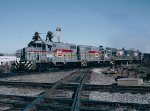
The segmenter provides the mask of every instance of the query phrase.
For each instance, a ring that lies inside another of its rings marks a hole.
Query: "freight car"
[[[52,32],[48,30],[45,41],[40,36],[38,32],[35,32],[31,42],[29,43],[27,47],[24,48],[17,51],[16,54],[17,57],[20,58],[20,61],[16,61],[15,66],[17,70],[41,70],[43,71],[53,67],[81,67],[94,66],[103,65],[101,64],[109,65],[112,61],[118,63],[125,63],[134,61],[138,62],[141,61],[141,55],[142,53],[140,51],[130,50],[121,49],[121,50],[114,48],[105,48],[102,46],[97,47],[85,45],[78,45],[67,43],[60,42],[60,38],[58,42],[53,42],[52,39],[54,36]],[[58,33],[58,37],[59,39],[59,35]]]

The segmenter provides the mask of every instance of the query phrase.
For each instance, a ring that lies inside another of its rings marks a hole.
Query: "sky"
[[[17,50],[27,46],[27,44],[31,41],[34,34],[37,30],[40,34],[41,38],[45,39],[46,34],[49,30],[56,34],[56,27],[60,27],[62,29],[60,33],[60,38],[61,42],[74,43],[72,44],[82,45],[99,46],[101,45],[105,47],[124,48],[129,49],[133,48],[141,51],[145,53],[150,53],[150,0],[0,0],[0,53],[13,53]],[[56,35],[52,41],[57,41]]]

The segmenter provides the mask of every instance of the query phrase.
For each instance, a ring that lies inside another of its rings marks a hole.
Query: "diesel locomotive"
[[[45,40],[41,38],[39,33],[35,32],[31,42],[29,42],[28,46],[19,50],[17,50],[16,55],[21,60],[15,62],[15,68],[18,70],[41,70],[43,71],[53,67],[69,67],[67,68],[73,67],[71,68],[80,67],[86,67],[102,65],[108,65],[114,62],[118,64],[125,63],[129,63],[133,62],[135,63],[140,62],[142,58],[142,54],[139,50],[135,50],[131,49],[132,50],[120,49],[106,47],[105,49],[103,46],[97,46],[99,47],[84,45],[79,45],[67,43],[60,42],[59,33],[62,29],[58,28],[55,30],[58,31],[58,42],[53,42],[52,39],[55,35],[50,31],[48,31]]]

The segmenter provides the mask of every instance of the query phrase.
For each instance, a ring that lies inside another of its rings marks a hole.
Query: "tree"
[[[35,33],[32,39],[34,40],[32,41],[37,41],[40,37],[38,32],[35,32]]]
[[[48,30],[46,37],[46,41],[48,41],[52,42],[52,38],[54,37],[53,32],[49,31]]]

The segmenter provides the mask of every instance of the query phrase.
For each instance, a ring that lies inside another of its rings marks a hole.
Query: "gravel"
[[[33,89],[29,88],[31,89],[27,88],[18,88],[10,87],[0,86],[0,94],[10,95],[14,95],[27,96],[35,96],[43,92],[45,90],[39,89],[35,89],[31,88]]]
[[[91,81],[90,79],[91,82],[89,83],[94,84],[105,85],[109,85],[115,83],[116,83],[115,79],[107,76],[107,75],[100,73],[106,69],[104,68],[97,69],[99,68],[95,69],[94,69],[92,74],[91,77]]]
[[[131,103],[133,103],[146,104],[150,104],[150,95],[149,93],[141,95],[142,94],[136,94],[126,93],[122,94],[118,93],[101,92],[93,91],[95,92],[91,92],[89,96],[89,99],[94,100],[102,101],[115,102]]]
[[[0,111],[4,111],[10,109],[10,107],[6,106],[0,106]]]
[[[62,71],[60,72],[56,72],[46,73],[36,74],[24,75],[12,77],[5,78],[1,78],[0,81],[15,81],[20,82],[18,81],[25,82],[32,82],[47,83],[52,83],[56,82],[64,77],[65,77],[71,73],[72,72],[74,71]],[[44,92],[44,90],[39,88],[35,88],[23,87],[20,88],[8,86],[0,86],[0,94],[13,95],[29,96],[35,96],[43,92]],[[64,91],[63,93],[65,93]]]
[[[0,81],[16,81],[29,82],[33,82],[48,83],[52,83],[56,82],[64,77],[65,77],[71,73],[73,71],[69,71],[65,72],[58,72],[44,73],[39,74],[35,75],[36,74],[31,75],[33,74],[28,75],[24,75],[12,77],[4,78],[0,79]]]
[[[150,87],[150,80],[148,81],[144,81],[142,85],[142,86],[146,86]]]
[[[60,98],[58,97],[63,98],[61,97],[66,98],[72,98],[72,96],[74,92],[72,91],[58,90],[57,89],[53,95],[53,97]]]
[[[117,108],[114,110],[112,111],[139,111],[135,109],[122,108]]]
[[[150,93],[143,94],[139,94],[123,93],[125,94],[117,93],[101,92],[95,91],[91,91],[89,95],[89,99],[94,100],[102,101],[115,102],[133,103],[146,104],[150,104]],[[96,68],[98,69],[94,69],[91,77],[91,82],[89,83],[96,84],[105,85],[109,85],[115,83],[116,83],[115,79],[111,77],[108,77],[107,75],[100,73],[104,70],[106,69],[104,68],[98,68],[100,69]]]

